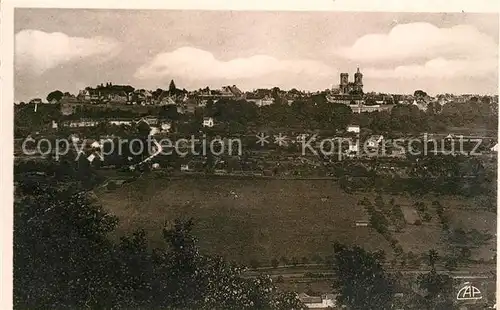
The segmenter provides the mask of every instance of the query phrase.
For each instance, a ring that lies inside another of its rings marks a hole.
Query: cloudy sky
[[[137,88],[167,88],[170,80],[174,79],[179,88],[193,89],[208,86],[215,88],[235,84],[244,90],[277,86],[283,89],[323,90],[339,84],[339,72],[350,72],[350,80],[358,65],[364,74],[365,91],[375,91],[395,93],[411,93],[416,89],[422,89],[432,94],[448,92],[457,93],[498,93],[498,14],[449,13],[445,14],[425,13],[286,12],[107,10],[17,9],[15,13],[15,100],[19,101],[37,97],[45,98],[48,92],[57,89],[74,93],[85,87],[108,82],[129,84]]]

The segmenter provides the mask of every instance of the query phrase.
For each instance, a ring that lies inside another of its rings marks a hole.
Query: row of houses
[[[191,92],[183,90],[177,90],[173,91],[160,89],[153,91],[142,89],[135,89],[131,86],[127,85],[115,85],[108,83],[105,85],[99,85],[95,88],[87,87],[79,92],[77,99],[82,102],[91,103],[114,103],[118,104],[161,105],[173,105],[185,102],[190,98],[196,98],[206,103],[209,100],[217,100],[225,98],[232,99],[244,99],[244,94],[239,88],[234,85],[230,86],[224,86],[220,89],[214,90],[207,88]]]
[[[311,296],[305,293],[301,293],[297,296],[303,304],[309,309],[333,309],[337,308],[336,297],[336,295],[332,294],[324,294],[320,296]]]
[[[158,89],[153,91],[142,89],[135,89],[131,86],[127,85],[113,85],[111,82],[93,87],[88,87],[79,91],[78,95],[71,98],[66,98],[61,102],[72,101],[80,103],[105,104],[106,103],[116,104],[161,105],[181,105],[190,99],[198,101],[200,105],[204,105],[210,101],[216,101],[221,99],[244,100],[252,102],[259,106],[269,105],[274,103],[274,98],[278,97],[290,103],[297,99],[306,98],[312,94],[293,89],[289,91],[280,90],[279,88],[271,89],[258,89],[248,92],[244,92],[235,85],[224,86],[219,89],[215,89],[205,88],[192,91],[180,90],[171,91]],[[41,104],[41,99],[37,99]]]
[[[100,102],[107,102],[126,103],[131,101],[134,93],[139,94],[139,91],[136,92],[134,88],[130,86],[126,85],[114,85],[111,83],[106,83],[105,87],[103,84],[99,85],[94,88],[90,87],[86,87],[85,89],[79,91],[77,97],[78,101],[95,103]]]
[[[377,111],[384,111],[392,109],[393,104],[386,104],[387,101],[383,100],[383,98],[372,102],[376,104],[366,104],[366,98],[362,95],[346,95],[336,94],[332,95],[330,94],[326,96],[327,101],[331,103],[345,104],[345,105],[349,106],[354,113],[372,112]]]
[[[209,88],[201,89],[193,92],[192,94],[198,98],[203,101],[223,99],[223,98],[230,99],[244,99],[244,94],[235,84],[230,86],[224,86],[220,89],[213,90]]]
[[[173,124],[169,121],[160,119],[156,117],[144,117],[139,119],[125,118],[116,118],[108,120],[87,119],[71,120],[66,120],[59,123],[53,120],[51,126],[54,130],[60,127],[76,128],[95,127],[102,123],[119,126],[132,126],[133,124],[146,123],[148,126],[158,128],[162,130],[168,132],[171,128]],[[215,121],[213,117],[204,117],[201,125],[204,127],[211,127],[215,126]]]
[[[453,101],[462,103],[480,98],[482,96],[474,95],[465,95],[455,96],[450,94],[442,95],[438,95],[434,97],[426,95],[391,95],[370,93],[366,94],[342,94],[333,92],[329,92],[326,97],[329,102],[334,103],[339,103],[348,105],[354,113],[358,113],[380,111],[389,110],[396,104],[412,105],[425,112],[428,108],[430,104],[437,104],[441,107]],[[487,96],[493,104],[498,103],[498,96]]]

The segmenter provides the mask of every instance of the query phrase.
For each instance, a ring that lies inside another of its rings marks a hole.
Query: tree
[[[389,231],[388,230],[388,221],[384,214],[377,210],[376,211],[373,207],[369,209],[371,210],[368,215],[370,215],[369,220],[370,226],[374,228],[377,232],[385,236]]]
[[[350,309],[378,309],[390,309],[395,287],[394,282],[384,271],[381,264],[382,255],[378,253],[370,253],[356,246],[351,248],[335,243],[334,248],[335,252],[334,257],[333,267],[336,277],[333,283],[333,289],[339,293],[337,297],[337,302],[342,305],[346,306]]]
[[[167,105],[161,108],[159,115],[161,118],[165,118],[171,120],[178,120],[179,118],[179,114],[175,105]]]
[[[156,90],[152,92],[152,95],[154,99],[159,99],[160,95],[164,92],[163,91],[161,88],[157,88]]]
[[[377,103],[375,99],[373,98],[368,98],[365,100],[365,104],[368,105],[376,105]]]
[[[50,101],[55,100],[58,102],[61,100],[64,95],[61,91],[57,90],[56,91],[50,92],[47,96],[46,98],[48,102],[52,102]]]
[[[281,262],[285,265],[289,265],[289,263],[290,263],[288,258],[284,256],[283,255],[280,259]]]
[[[177,90],[174,80],[171,80],[171,81],[169,85],[169,93],[171,94],[175,94]]]
[[[162,273],[168,275],[163,281],[163,285],[167,286],[170,293],[166,304],[183,309],[274,309],[278,310],[293,309],[305,309],[295,294],[278,292],[269,276],[261,276],[255,279],[246,279],[241,277],[242,268],[226,263],[222,259],[201,255],[196,244],[197,240],[191,233],[194,223],[191,219],[186,221],[176,220],[174,224],[164,230],[164,235],[170,246],[170,250],[167,254],[168,260],[167,266]]]
[[[435,115],[440,113],[442,110],[442,105],[437,102],[430,102],[427,107],[427,114],[431,115]]]
[[[417,281],[419,286],[424,292],[424,304],[426,308],[430,310],[447,309],[453,309],[452,292],[452,279],[447,275],[442,274],[438,274],[433,266],[430,272],[419,276]]]
[[[414,92],[414,96],[417,97],[426,97],[428,96],[426,92],[422,90],[417,90]]]
[[[435,264],[439,257],[437,251],[433,249],[430,249],[428,253],[428,262],[430,267],[433,268],[435,267]]]
[[[136,129],[138,133],[141,137],[147,137],[149,134],[151,130],[151,128],[147,122],[143,121],[136,123]]]
[[[16,307],[27,308],[84,308],[86,300],[93,309],[101,301],[107,300],[103,292],[110,290],[108,272],[112,265],[108,265],[109,243],[106,234],[114,229],[117,223],[116,218],[108,214],[101,208],[91,204],[86,194],[75,189],[57,190],[50,186],[40,191],[36,191],[16,202],[14,209],[14,303]]]

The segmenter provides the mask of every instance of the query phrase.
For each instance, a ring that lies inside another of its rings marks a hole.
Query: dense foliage
[[[101,106],[96,106],[89,104],[78,107],[73,115],[65,116],[60,115],[58,104],[48,109],[39,109],[35,114],[33,105],[19,105],[16,109],[15,117],[17,128],[24,128],[28,130],[41,129],[53,120],[64,119],[97,118],[101,119],[122,117],[127,118],[137,118],[147,115],[159,116],[172,120],[199,124],[202,116],[213,116],[224,131],[231,132],[238,132],[247,131],[253,127],[271,127],[276,129],[287,128],[320,130],[325,129],[331,130],[344,129],[349,123],[357,123],[367,130],[379,133],[415,133],[441,131],[454,127],[464,127],[479,126],[492,130],[497,128],[498,120],[498,110],[488,97],[474,98],[464,102],[453,101],[442,105],[435,102],[429,103],[425,112],[414,105],[397,104],[389,111],[354,113],[348,105],[328,102],[324,93],[321,93],[289,102],[276,95],[275,103],[267,106],[258,107],[255,103],[245,100],[221,99],[215,102],[209,101],[205,107],[197,106],[194,111],[194,116],[189,114],[178,114],[176,106]],[[171,84],[169,92],[180,95],[176,92],[185,93]],[[50,99],[59,99],[60,95],[57,91],[49,94]],[[163,90],[153,92],[157,97]],[[26,124],[33,124],[27,129]],[[196,104],[196,100],[192,99],[192,103]]]
[[[337,302],[348,309],[375,309],[379,310],[388,309],[436,310],[447,309],[457,309],[457,305],[452,302],[454,296],[452,278],[448,275],[436,272],[435,266],[438,256],[436,250],[430,250],[426,257],[431,270],[420,274],[414,279],[407,281],[400,273],[390,274],[383,269],[384,257],[382,252],[371,253],[359,247],[349,247],[336,243],[333,264],[336,277],[332,284],[333,291],[337,291]],[[397,293],[402,293],[398,298]]]
[[[333,284],[333,289],[338,290],[337,301],[342,305],[346,305],[349,309],[358,310],[372,309],[374,310],[391,309],[395,290],[394,280],[389,277],[385,272],[380,262],[382,258],[381,253],[369,253],[359,247],[350,248],[340,244],[335,244],[334,248],[335,252],[333,264],[333,269],[336,275],[336,279]]]
[[[164,236],[170,248],[150,251],[147,246],[147,237],[144,231],[139,231],[130,236],[123,237],[119,243],[111,242],[106,235],[113,231],[118,223],[117,219],[95,203],[89,194],[77,187],[59,188],[54,183],[43,187],[44,180],[26,185],[20,179],[14,209],[14,305],[20,309],[59,309],[66,308],[119,309],[127,308],[141,309],[303,309],[302,305],[296,294],[278,291],[270,277],[246,278],[242,277],[243,268],[230,264],[219,258],[204,255],[199,252],[196,239],[191,233],[193,220],[177,221],[165,225]]]

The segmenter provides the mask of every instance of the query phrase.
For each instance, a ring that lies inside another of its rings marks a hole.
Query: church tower
[[[343,94],[347,92],[348,82],[348,73],[340,73],[340,90]]]
[[[358,92],[363,92],[363,85],[362,78],[363,80],[363,75],[360,71],[358,66],[357,71],[354,75],[354,81],[355,87]]]

